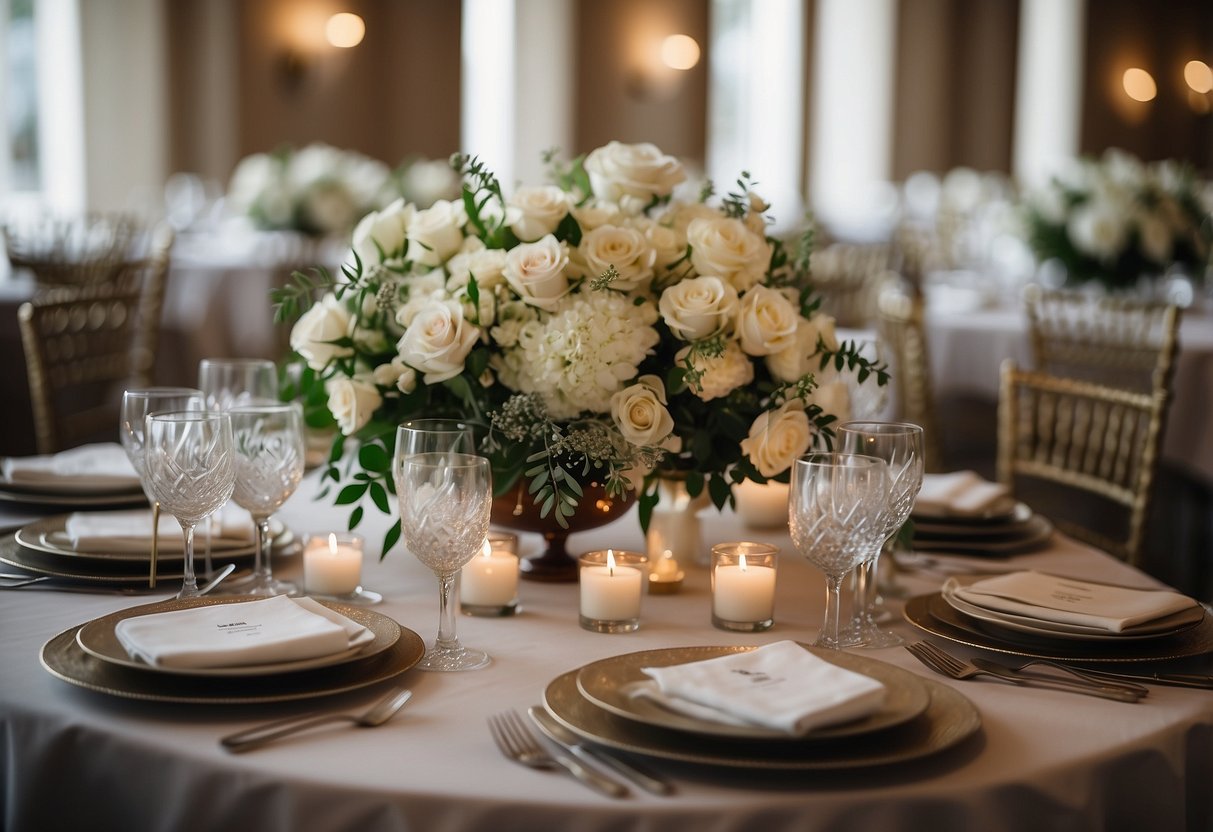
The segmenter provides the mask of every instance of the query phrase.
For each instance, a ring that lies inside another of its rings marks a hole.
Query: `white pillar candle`
[[[717,566],[714,574],[713,610],[716,617],[725,621],[740,622],[757,622],[770,620],[773,616],[775,584],[775,568],[747,564],[745,555],[740,555],[738,564]]]
[[[788,523],[788,508],[789,488],[787,484],[772,482],[762,484],[747,480],[733,486],[737,513],[747,526],[753,528],[767,528],[786,527]]]
[[[583,565],[580,571],[580,611],[583,618],[595,621],[626,621],[638,619],[645,576],[641,568],[616,561],[613,550],[608,550],[602,566],[585,560],[595,553],[583,557]],[[642,566],[644,556],[638,556]],[[619,561],[625,560],[621,555]]]
[[[461,569],[460,600],[465,605],[503,607],[514,602],[517,592],[519,577],[519,562],[517,556],[507,551],[495,549],[487,540],[481,552]]]
[[[309,539],[303,553],[305,592],[331,596],[344,596],[353,593],[360,585],[363,554],[361,537],[356,535],[343,535],[339,541],[337,534],[330,534],[326,537],[314,536]]]

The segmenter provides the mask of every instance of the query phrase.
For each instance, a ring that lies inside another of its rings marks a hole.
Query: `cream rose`
[[[480,336],[479,329],[464,319],[462,305],[452,302],[434,301],[417,312],[408,328],[397,344],[400,359],[424,374],[425,383],[434,384],[454,377],[463,370],[465,359]]]
[[[389,362],[375,367],[372,373],[374,383],[382,387],[393,387],[406,394],[413,392],[417,385],[417,374],[415,370],[405,364],[399,357],[395,357]]]
[[[819,364],[817,357],[819,338],[825,345],[825,349],[836,352],[839,346],[835,329],[835,321],[831,316],[820,313],[809,319],[799,318],[793,343],[784,349],[767,355],[766,363],[774,378],[779,382],[792,383],[809,373],[815,372]]]
[[[764,477],[773,477],[787,470],[793,462],[808,450],[812,439],[812,429],[808,418],[798,401],[794,399],[775,411],[761,413],[751,426],[748,437],[741,442],[741,450]]]
[[[659,310],[667,325],[676,337],[689,341],[699,340],[730,329],[738,309],[738,293],[730,284],[716,276],[703,276],[683,280],[666,288],[659,298]]]
[[[562,297],[568,293],[570,287],[565,272],[569,259],[565,247],[552,235],[547,235],[537,242],[520,244],[508,252],[504,268],[504,274],[507,282],[523,301],[533,306],[550,311]]]
[[[712,357],[695,356],[691,361],[692,367],[701,374],[698,383],[691,388],[695,395],[703,401],[707,401],[727,395],[740,386],[747,385],[754,379],[754,365],[751,359],[745,355],[735,341],[729,341],[721,355]],[[675,362],[682,367],[691,353],[691,347],[687,346],[675,354]]]
[[[1094,200],[1074,210],[1067,225],[1067,232],[1069,237],[1079,251],[1103,261],[1108,262],[1116,258],[1123,248],[1128,236],[1129,227],[1122,213],[1107,201]]]
[[[572,208],[572,213],[583,233],[588,232],[600,226],[610,224],[616,224],[624,219],[617,205],[600,201],[591,204]]]
[[[352,236],[352,248],[364,266],[403,258],[406,247],[408,227],[415,212],[414,207],[399,199],[380,211],[367,214],[356,226]]]
[[[598,198],[618,202],[625,196],[637,197],[647,202],[654,197],[668,196],[676,185],[686,180],[686,175],[677,159],[664,153],[651,143],[628,144],[613,141],[593,151],[585,158],[584,167],[590,179],[592,189]]]
[[[439,266],[460,250],[464,237],[462,228],[468,220],[462,203],[439,200],[429,208],[416,212],[407,228],[408,246],[408,259],[422,265]]]
[[[290,335],[290,346],[305,359],[309,367],[315,370],[323,370],[333,359],[348,357],[354,355],[353,348],[346,346],[336,346],[330,342],[350,336],[353,320],[351,314],[332,293],[325,295],[320,302],[313,305],[295,324]]]
[[[520,241],[533,241],[554,232],[560,223],[569,212],[571,206],[568,194],[560,188],[553,185],[547,186],[527,186],[519,187],[510,198],[509,203],[520,211],[520,217],[509,226]]]
[[[619,275],[611,284],[612,288],[627,291],[646,288],[653,278],[656,253],[648,244],[643,235],[635,229],[603,224],[584,235],[577,251],[585,276],[592,278],[599,276],[613,266]]]
[[[770,250],[764,238],[750,230],[739,219],[719,217],[715,219],[698,218],[691,221],[687,230],[688,243],[691,247],[691,262],[698,273],[723,276],[740,292],[744,292],[761,281],[769,264]]]
[[[635,445],[657,447],[676,452],[681,446],[681,439],[673,434],[674,422],[666,406],[666,399],[664,386],[660,378],[654,375],[639,376],[635,383],[612,395],[610,404],[612,417],[625,439]]]
[[[347,436],[353,434],[368,422],[374,412],[382,404],[382,398],[373,383],[360,379],[338,377],[329,381],[326,386],[328,394],[327,406],[337,421],[341,433]]]
[[[764,286],[756,286],[741,297],[738,314],[737,333],[742,349],[749,355],[762,356],[780,352],[794,345],[799,322],[802,318],[787,297],[778,291]]]

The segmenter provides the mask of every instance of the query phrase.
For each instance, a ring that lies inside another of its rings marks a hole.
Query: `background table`
[[[311,733],[238,757],[221,750],[217,738],[255,722],[314,709],[361,708],[383,693],[379,688],[310,703],[252,707],[197,707],[114,699],[77,689],[50,676],[37,664],[40,645],[63,629],[133,604],[134,598],[11,590],[0,599],[0,720],[3,827],[16,830],[57,828],[327,830],[604,830],[703,829],[815,830],[869,828],[885,830],[1160,829],[1208,829],[1213,822],[1213,698],[1208,691],[1155,687],[1142,703],[1130,704],[983,681],[955,682],[932,675],[899,647],[871,652],[873,656],[950,685],[975,701],[985,725],[980,736],[940,756],[887,770],[785,774],[721,771],[662,764],[677,782],[678,795],[661,799],[636,790],[631,798],[612,802],[558,773],[537,772],[506,761],[493,746],[484,720],[493,713],[538,704],[549,679],[593,660],[638,650],[691,645],[756,645],[782,639],[812,640],[821,619],[823,582],[792,550],[786,532],[745,531],[733,515],[704,512],[704,543],[741,538],[771,541],[782,548],[775,629],[761,634],[729,634],[710,627],[707,571],[692,567],[682,594],[645,598],[641,630],[631,634],[593,634],[577,626],[577,586],[523,583],[521,614],[510,619],[459,617],[459,637],[495,657],[488,669],[460,674],[408,672],[404,677],[416,696],[392,722],[371,731],[345,727]],[[431,640],[437,625],[437,580],[399,549],[381,563],[370,557],[364,583],[387,597],[377,609]],[[1014,563],[1100,580],[1148,583],[1147,577],[1086,547],[1059,538],[1047,551],[1014,559]],[[311,500],[315,482],[309,479],[281,514],[296,532],[344,528],[345,510]],[[632,513],[614,524],[572,538],[572,547],[640,547],[642,538]],[[389,518],[367,516],[368,549],[374,550]],[[905,580],[914,591],[931,591],[940,580],[924,575]],[[299,564],[285,559],[278,568],[289,575]],[[897,628],[911,639],[916,634],[903,622]]]

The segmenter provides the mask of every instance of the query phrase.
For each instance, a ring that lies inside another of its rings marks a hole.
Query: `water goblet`
[[[797,460],[793,466],[789,505],[789,523],[792,540],[798,551],[825,575],[827,583],[826,607],[823,625],[815,645],[831,649],[841,649],[839,626],[840,588],[843,577],[860,563],[866,555],[874,524],[882,503],[887,498],[886,463],[876,457],[838,453],[814,453]]]
[[[473,425],[463,420],[436,418],[407,420],[398,426],[396,436],[396,457],[400,458],[417,453],[438,452],[454,452],[472,454],[477,454],[476,442]]]
[[[878,533],[872,541],[871,549],[858,570],[853,621],[845,639],[848,644],[874,648],[896,646],[904,642],[900,636],[879,626],[878,571],[879,559],[885,543],[894,536],[909,517],[922,484],[924,464],[922,427],[914,424],[900,422],[850,421],[839,425],[837,435],[840,451],[875,456],[888,464],[887,488],[889,496],[876,523]]]
[[[233,591],[256,596],[295,595],[300,591],[295,584],[277,579],[272,576],[270,518],[296,490],[304,473],[304,443],[300,411],[296,403],[235,405],[228,412],[232,426],[236,480],[233,495],[234,502],[251,513],[256,529],[255,569],[249,581],[231,586]]]
[[[152,531],[149,572],[149,587],[155,588],[158,557],[158,538],[160,511],[160,504],[151,493],[144,460],[146,439],[145,434],[146,417],[149,413],[175,411],[203,410],[203,399],[201,391],[190,388],[168,387],[143,387],[124,391],[120,412],[120,441],[128,458],[139,477],[140,482],[152,508]]]
[[[461,569],[482,548],[488,532],[492,499],[491,472],[488,458],[463,453],[443,452],[403,454],[397,448],[396,487],[400,508],[402,533],[407,549],[438,576],[440,592],[440,616],[437,638],[417,666],[423,670],[444,671],[474,670],[486,666],[491,660],[485,652],[462,646],[457,638],[454,596],[455,580]]]
[[[183,585],[178,598],[198,597],[199,593],[194,568],[194,530],[197,523],[224,505],[232,495],[235,479],[231,423],[228,415],[198,410],[148,414],[145,425],[145,462],[150,490],[163,509],[176,517],[182,528],[185,551]]]

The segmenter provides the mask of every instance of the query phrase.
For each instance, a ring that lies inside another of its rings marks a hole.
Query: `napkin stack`
[[[325,607],[312,599],[277,596],[265,600],[208,606],[128,618],[118,623],[115,632],[121,644],[131,656],[152,665],[171,668],[211,668],[234,667],[310,659],[343,652],[372,641],[375,635],[367,628]]]
[[[70,514],[65,524],[65,533],[68,545],[79,552],[148,552],[152,535],[152,514],[150,510],[79,512]],[[249,513],[230,503],[214,515],[215,521],[211,545],[213,549],[224,549],[246,547],[254,541],[254,529]],[[183,553],[184,543],[180,525],[172,515],[161,514],[158,529],[158,548],[161,553]],[[199,535],[205,534],[205,527],[203,523],[199,528]]]
[[[639,686],[636,694],[650,697],[671,710],[697,718],[728,724],[766,727],[793,736],[803,736],[815,729],[861,718],[877,711],[884,703],[886,690],[879,681],[837,666],[813,655],[792,641],[781,641],[750,651],[692,663],[663,667],[643,668],[643,672],[656,681],[656,686]]]
[[[990,611],[1020,616],[1046,622],[1094,628],[1111,633],[1119,633],[1197,606],[1196,600],[1170,590],[1143,590],[1088,582],[1030,571],[1026,571],[986,578],[964,587],[953,580],[945,589],[961,600]]]
[[[10,483],[30,486],[68,484],[84,489],[92,487],[98,488],[139,487],[139,478],[121,446],[115,443],[98,443],[77,447],[54,455],[3,459],[2,470],[5,480]]]
[[[1009,489],[1004,485],[987,481],[974,471],[967,470],[944,474],[926,474],[914,508],[914,514],[925,516],[981,516],[1009,501]]]

